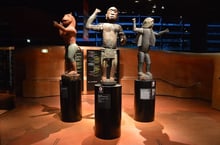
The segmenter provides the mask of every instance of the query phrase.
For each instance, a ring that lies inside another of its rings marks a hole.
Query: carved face
[[[154,19],[150,17],[146,18],[143,22],[143,23],[142,27],[145,28],[152,28],[154,24]]]
[[[106,20],[111,23],[114,23],[118,18],[118,11],[116,7],[110,7],[107,11],[106,16]]]
[[[74,26],[75,27],[76,22],[74,17],[73,17],[72,13],[67,13],[69,14],[65,14],[62,19],[62,24],[66,27],[70,25]]]

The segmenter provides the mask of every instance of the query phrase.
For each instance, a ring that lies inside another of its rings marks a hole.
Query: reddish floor
[[[156,98],[155,117],[153,122],[138,122],[133,119],[134,114],[133,95],[122,95],[122,109],[121,130],[121,134],[119,138],[109,140],[97,138],[94,133],[94,95],[82,95],[82,113],[83,117],[80,121],[68,123],[61,121],[60,116],[60,102],[59,97],[34,98],[18,99],[16,101],[16,108],[0,115],[0,145],[220,145],[220,111],[211,108],[211,106],[209,102],[193,99],[185,99],[162,96],[157,96]]]

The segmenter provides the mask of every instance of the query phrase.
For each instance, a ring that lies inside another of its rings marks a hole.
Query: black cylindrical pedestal
[[[154,120],[155,104],[156,86],[156,82],[153,80],[135,80],[135,90],[134,107],[135,113],[134,118],[136,121],[145,122],[150,122]]]
[[[95,87],[95,136],[99,138],[106,139],[112,139],[120,137],[121,131],[120,127],[121,125],[121,85],[117,84],[113,86],[109,86],[98,84],[96,84]]]
[[[81,120],[82,116],[81,109],[81,81],[79,78],[75,78],[68,76],[62,75],[62,79],[60,82],[60,97],[61,113],[61,117],[62,121],[67,122],[73,122]]]

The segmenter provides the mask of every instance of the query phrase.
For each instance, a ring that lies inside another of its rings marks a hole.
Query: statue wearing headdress
[[[166,29],[157,33],[158,32],[153,31],[154,21],[154,19],[150,17],[148,17],[143,21],[142,28],[137,28],[136,25],[136,20],[135,18],[131,19],[133,20],[133,31],[138,33],[137,41],[138,51],[138,79],[141,80],[145,80],[152,79],[153,77],[151,71],[150,73],[151,61],[149,53],[151,47],[154,46],[155,46],[156,40],[156,36],[160,36],[165,33],[169,32],[169,29]],[[143,69],[144,61],[146,64],[146,73]]]
[[[76,38],[77,30],[75,29],[76,23],[76,21],[72,13],[66,13],[68,14],[64,14],[64,15],[61,22],[59,23],[55,21],[53,22],[55,27],[59,29],[59,33],[60,35],[63,39],[66,45],[65,48],[66,48],[65,55],[65,74],[71,75],[75,75],[77,76],[79,75],[77,71],[77,64],[75,58],[77,50],[81,49],[80,48],[76,43]]]

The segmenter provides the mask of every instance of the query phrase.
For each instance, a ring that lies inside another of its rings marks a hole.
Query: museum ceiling
[[[22,6],[39,9],[53,13],[57,13],[64,12],[68,10],[77,11],[75,12],[82,13],[83,11],[83,2],[87,1],[90,14],[95,8],[103,9],[101,10],[105,10],[110,6],[116,6],[121,12],[131,14],[141,14],[148,15],[154,13],[152,14],[159,15],[185,15],[189,16],[197,14],[199,15],[200,13],[204,15],[219,15],[218,9],[217,0],[209,0],[208,2],[203,0],[147,0],[61,0],[18,0],[9,0],[5,1],[2,1],[0,5],[4,7],[5,5],[10,6]]]
[[[193,22],[201,23],[211,21],[215,21],[220,22],[220,15],[218,6],[216,0],[209,0],[208,2],[203,0],[140,0],[139,1],[135,0],[5,0],[0,2],[0,32],[1,30],[5,31],[10,30],[7,34],[10,33],[14,36],[18,42],[22,41],[27,37],[33,37],[39,39],[43,39],[41,42],[54,40],[55,41],[61,40],[52,26],[52,21],[55,20],[59,21],[62,17],[64,13],[69,12],[74,12],[74,15],[83,15],[83,11],[85,7],[83,7],[83,2],[87,2],[88,12],[88,16],[97,8],[102,10],[101,14],[105,14],[106,10],[111,6],[116,6],[119,10],[121,14],[128,15],[159,15],[165,17],[176,17],[183,16],[184,20],[187,19],[195,21]]]

